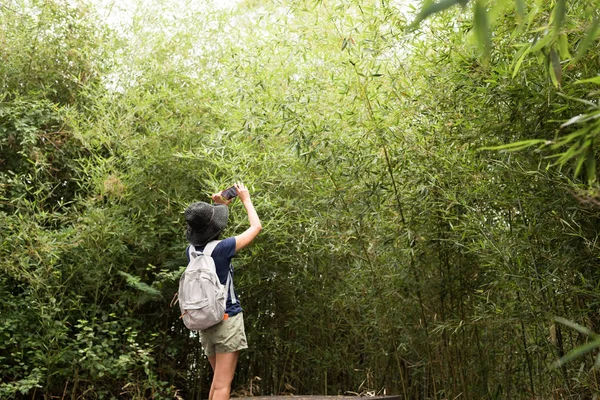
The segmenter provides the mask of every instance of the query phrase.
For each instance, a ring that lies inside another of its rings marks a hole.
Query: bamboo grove
[[[240,179],[248,185],[264,225],[260,238],[235,264],[250,348],[242,354],[233,387],[237,396],[284,394],[396,394],[408,399],[590,399],[600,393],[598,372],[600,188],[597,179],[600,80],[599,9],[595,0],[494,0],[424,2],[411,8],[394,1],[241,1],[229,4],[171,1],[105,5],[63,0],[14,0],[0,3],[0,399],[198,399],[206,397],[211,372],[196,336],[185,329],[171,300],[185,262],[184,208]],[[246,224],[240,204],[233,203],[227,233],[239,232]]]

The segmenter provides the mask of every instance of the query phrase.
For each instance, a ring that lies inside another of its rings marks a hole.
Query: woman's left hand
[[[228,205],[233,199],[233,198],[228,200],[223,197],[222,195],[222,191],[217,193],[216,193],[211,196],[212,200],[215,204],[221,204]]]

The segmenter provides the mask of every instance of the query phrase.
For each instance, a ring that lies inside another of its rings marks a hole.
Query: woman
[[[233,268],[231,261],[238,251],[250,244],[262,229],[261,222],[252,203],[248,189],[241,182],[235,185],[238,196],[245,207],[250,225],[242,234],[221,240],[213,250],[211,255],[215,262],[217,274],[222,284],[226,284],[230,272],[232,277],[226,307],[226,318],[215,326],[200,332],[201,342],[205,353],[213,369],[214,373],[210,391],[209,400],[224,400],[229,399],[231,386],[237,363],[240,350],[248,348],[244,328],[242,308],[233,287]],[[185,214],[187,225],[187,239],[197,250],[202,251],[208,242],[217,240],[226,226],[229,212],[227,206],[232,200],[224,199],[220,192],[212,195],[213,205],[203,202],[194,203],[186,209]]]

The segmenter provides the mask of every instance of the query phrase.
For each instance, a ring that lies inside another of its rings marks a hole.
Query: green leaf
[[[549,66],[551,79],[553,83],[557,88],[561,86],[562,80],[562,69],[560,63],[560,59],[556,50],[552,48],[549,54]]]
[[[525,7],[525,1],[523,0],[515,0],[515,7],[517,14],[518,18],[522,20],[525,15],[526,12]]]
[[[563,24],[566,14],[566,0],[557,0],[553,12],[553,27],[556,32],[560,30]]]
[[[520,141],[498,146],[486,147],[481,148],[481,150],[493,150],[491,151],[500,150],[505,150],[516,151],[524,149],[532,146],[548,144],[548,141],[541,139],[529,139],[531,140]]]
[[[575,57],[570,63],[575,63],[579,61],[586,53],[596,39],[600,33],[600,16],[591,23],[588,29],[584,38],[581,42],[578,48],[577,53]]]
[[[118,273],[126,279],[128,285],[152,297],[160,297],[162,296],[160,291],[150,286],[143,282],[142,282],[140,278],[129,274],[123,271],[118,271]]]
[[[585,104],[591,107],[596,108],[597,106],[598,105],[594,102],[588,100],[575,97],[566,95],[564,93],[558,92],[557,95],[558,95],[565,98]]]
[[[534,53],[539,51],[545,47],[552,42],[553,38],[550,34],[546,34],[546,35],[541,38],[541,39],[537,40],[537,37],[533,42],[530,51]]]
[[[595,112],[588,114],[582,114],[575,116],[571,118],[560,126],[562,128],[573,124],[585,122],[600,118],[600,110],[599,112]],[[563,140],[565,139],[561,139],[561,141]]]
[[[421,22],[431,15],[441,12],[449,8],[458,4],[466,5],[466,1],[462,0],[442,0],[438,2],[426,2],[423,7],[409,27],[409,30],[416,28]]]
[[[561,57],[564,59],[571,59],[572,57],[569,51],[569,45],[567,35],[563,33],[559,35],[557,43],[559,52]]]
[[[526,44],[522,46],[522,47],[517,53],[515,56],[516,61],[513,69],[512,78],[514,79],[520,68],[522,63],[529,52],[531,46],[530,44]]]
[[[574,143],[564,152],[553,156],[554,158],[558,158],[555,165],[563,166],[564,165],[574,158],[580,155],[583,151],[580,143]],[[580,166],[583,160],[578,159],[576,165]],[[575,176],[577,176],[579,172],[576,167],[576,172]]]
[[[562,317],[554,317],[554,321],[560,323],[569,327],[585,335],[590,336],[594,336],[595,334],[589,329],[572,321],[569,320]]]
[[[586,154],[580,154],[578,158],[577,158],[575,170],[573,175],[576,177],[578,177],[579,176],[584,163],[585,163],[586,159]]]
[[[586,164],[586,169],[588,184],[593,184],[596,180],[596,161],[595,157],[594,152],[591,148],[591,144],[590,143],[590,148],[587,153]]]
[[[489,28],[489,24],[487,14],[487,0],[476,0],[474,7],[474,17],[475,31],[479,45],[483,48],[484,52],[484,57],[487,59],[489,56],[491,48],[491,41]]]
[[[570,125],[578,123],[586,122],[600,117],[600,113],[594,113],[590,114],[581,114],[571,118],[566,122],[561,125],[561,128],[563,128]]]
[[[571,118],[560,126],[562,128],[579,122],[585,118],[587,116],[584,114],[580,114],[582,115],[578,115]]]
[[[342,42],[341,51],[342,51],[347,47],[348,43],[348,39],[346,38],[344,38]]]
[[[578,358],[582,356],[599,347],[600,347],[600,339],[597,339],[584,345],[578,347],[560,359],[556,362],[555,366],[560,367],[568,362]]]
[[[494,25],[495,21],[501,16],[503,16],[506,12],[507,7],[510,5],[511,0],[496,0],[495,4],[491,4],[490,5],[488,1],[489,8],[487,12],[488,16],[487,18],[491,30]]]
[[[579,84],[590,83],[600,84],[600,76],[596,76],[596,77],[580,80],[576,81],[575,84]]]

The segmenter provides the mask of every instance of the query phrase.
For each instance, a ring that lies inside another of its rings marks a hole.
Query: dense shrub
[[[148,2],[133,13],[132,22],[113,28],[102,22],[102,12],[78,2],[32,1],[14,8],[0,4],[0,220],[0,374],[1,398],[200,398],[208,393],[211,372],[196,336],[184,328],[171,302],[185,258],[183,208],[240,179],[249,186],[265,228],[256,243],[235,260],[250,348],[242,354],[234,384],[235,394],[399,394],[407,398],[590,398],[597,393],[594,332],[599,332],[597,282],[598,190],[596,167],[599,51],[598,11],[591,2],[569,2],[561,19],[563,2],[476,1],[468,7],[421,14],[423,21],[406,29],[416,16],[389,2],[241,2],[231,8],[199,7],[191,2]],[[240,232],[247,224],[241,204],[233,203],[227,235]]]

